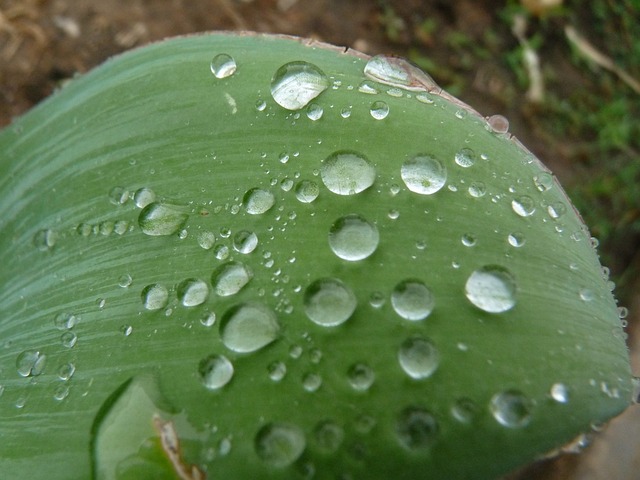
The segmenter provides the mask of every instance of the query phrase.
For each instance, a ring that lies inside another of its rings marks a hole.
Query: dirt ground
[[[528,99],[526,86],[505,60],[521,43],[504,17],[506,5],[518,3],[495,0],[84,0],[0,0],[0,128],[45,98],[66,79],[87,71],[117,53],[174,35],[217,30],[249,30],[311,37],[338,45],[351,47],[369,54],[390,53],[406,56],[419,63],[437,67],[429,71],[438,83],[485,115],[502,114],[509,119],[511,132],[548,165],[564,185],[573,183],[584,167],[580,162],[579,139],[568,139],[555,133],[553,124],[542,121],[539,112],[541,107]],[[632,479],[640,470],[640,445],[626,440],[630,433],[624,429],[640,422],[637,407],[630,416],[616,423],[582,455],[568,455],[536,464],[509,479],[531,479]],[[557,80],[554,93],[559,98],[589,84],[589,72],[579,69],[568,53],[560,21],[555,32],[547,23],[545,45],[540,58],[545,69],[552,69]],[[626,256],[613,257],[612,273],[616,273],[617,265],[631,262],[639,239],[631,239]],[[624,299],[635,317],[640,309],[640,299],[632,293]],[[535,35],[537,18],[532,14],[524,35]],[[588,29],[588,17],[576,16],[577,28]],[[630,334],[640,344],[636,327]],[[629,290],[637,293],[640,283],[636,282]],[[634,357],[637,372],[640,368],[639,361]],[[541,4],[533,0],[522,3]]]

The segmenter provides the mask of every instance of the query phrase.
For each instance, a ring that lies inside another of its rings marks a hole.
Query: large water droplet
[[[512,200],[512,208],[515,213],[522,217],[526,217],[530,216],[534,213],[536,209],[534,200],[530,197],[525,195],[519,197]]]
[[[365,391],[369,389],[375,380],[375,374],[371,367],[363,363],[356,363],[350,367],[347,373],[347,376],[349,383],[354,390],[361,391]]]
[[[304,296],[304,310],[309,319],[318,325],[327,327],[340,325],[348,320],[356,309],[357,301],[355,295],[351,289],[338,279],[330,278],[324,278],[315,281],[307,287]]]
[[[480,309],[490,313],[498,313],[507,311],[513,308],[516,303],[516,283],[514,278],[510,271],[503,267],[496,265],[488,265],[474,271],[469,277],[465,286],[465,292],[466,296],[470,302]]]
[[[463,148],[455,154],[455,162],[460,166],[466,168],[471,167],[475,163],[476,159],[476,154],[472,149],[468,148]]]
[[[435,193],[441,189],[446,183],[447,173],[446,169],[440,161],[430,155],[426,155],[420,154],[404,162],[401,168],[401,177],[409,190],[416,193],[424,195],[430,195]]]
[[[428,317],[432,311],[435,305],[435,301],[431,292],[420,280],[408,279],[402,281],[396,285],[391,295],[391,302],[394,309],[398,315],[407,320],[415,321],[424,319]]]
[[[177,296],[179,301],[186,307],[191,307],[200,305],[206,301],[209,293],[209,288],[206,282],[199,279],[192,278],[182,281],[177,287]]]
[[[379,241],[379,234],[376,226],[368,221],[362,216],[355,214],[351,214],[340,218],[331,226],[329,233],[329,245],[333,252],[339,257],[345,260],[352,261],[357,261],[369,257],[377,248]]]
[[[438,350],[433,343],[429,339],[418,336],[414,336],[406,339],[400,346],[398,353],[398,360],[402,368],[406,374],[415,379],[422,379],[430,377],[436,370],[439,364],[440,359]]]
[[[341,195],[351,195],[359,193],[372,186],[375,180],[376,172],[374,167],[362,154],[351,151],[339,151],[333,153],[323,161],[320,172],[323,183],[331,192]]]
[[[231,56],[227,54],[222,53],[215,56],[212,60],[210,66],[211,71],[217,79],[221,79],[226,78],[234,74],[237,69],[237,65],[235,61]]]
[[[202,360],[199,364],[198,371],[202,383],[208,390],[216,390],[226,385],[232,379],[234,372],[234,368],[231,362],[223,355],[210,355]]]
[[[423,408],[419,407],[408,407],[402,411],[398,417],[396,425],[396,433],[401,444],[405,447],[411,450],[419,450],[429,448],[436,440],[438,436],[439,428],[437,420],[430,412]]]
[[[373,118],[377,120],[381,120],[387,117],[389,113],[389,107],[387,103],[383,101],[376,101],[371,104],[370,113]]]
[[[275,202],[275,198],[271,192],[257,188],[247,191],[243,198],[243,205],[248,214],[256,215],[263,214],[272,208]]]
[[[432,90],[438,88],[437,84],[430,76],[408,61],[399,57],[387,55],[378,55],[370,58],[364,69],[365,76],[373,80],[388,85],[414,91]]]
[[[271,94],[276,103],[288,110],[298,110],[306,106],[328,88],[329,84],[329,79],[318,67],[307,62],[299,61],[295,61],[286,64],[279,68],[274,75],[271,82]]]
[[[234,235],[233,244],[234,249],[240,253],[244,254],[248,254],[254,251],[258,244],[258,239],[257,235],[253,232],[244,230],[238,232]]]
[[[150,189],[146,187],[142,187],[135,192],[134,197],[134,202],[138,208],[143,208],[155,201],[156,197],[155,193]]]
[[[243,287],[247,285],[252,278],[253,274],[249,267],[240,262],[232,261],[219,266],[213,273],[211,282],[215,293],[220,296],[229,296],[238,293]]]
[[[533,408],[533,402],[520,392],[516,390],[508,390],[499,393],[493,396],[490,403],[490,409],[495,419],[504,426],[512,428],[517,428],[526,426],[530,421]]]
[[[316,182],[308,180],[302,180],[296,185],[295,192],[296,197],[300,202],[305,203],[310,203],[314,201],[318,196],[320,191],[318,184]]]
[[[158,284],[150,284],[143,288],[142,295],[141,293],[143,306],[148,310],[155,311],[164,308],[168,302],[169,292],[165,286]]]
[[[233,351],[244,353],[257,351],[276,340],[280,329],[275,313],[260,303],[244,303],[230,308],[222,317],[220,329],[220,335],[225,346]]]
[[[320,449],[328,453],[336,452],[340,446],[344,438],[344,432],[343,428],[334,422],[329,420],[327,420],[318,424],[314,430],[313,435],[315,442]]]
[[[259,458],[267,464],[276,468],[283,468],[289,466],[301,456],[306,446],[306,439],[302,430],[298,427],[294,425],[285,423],[269,423],[261,428],[256,435],[254,443],[255,450]]]
[[[188,218],[188,214],[179,207],[156,202],[152,202],[143,208],[138,218],[138,222],[140,227],[145,234],[152,236],[163,236],[175,234],[184,226]]]
[[[16,366],[18,374],[23,377],[39,376],[42,373],[46,364],[46,357],[47,356],[38,351],[28,350],[20,353],[16,360]]]

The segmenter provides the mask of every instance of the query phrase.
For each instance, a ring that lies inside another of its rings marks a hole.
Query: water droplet
[[[272,381],[277,382],[281,381],[285,376],[287,372],[287,367],[283,362],[279,361],[274,361],[268,365],[267,369],[269,377]]]
[[[369,389],[375,380],[375,373],[367,364],[361,363],[356,363],[349,368],[347,374],[348,381],[352,388],[357,391],[365,391]]]
[[[435,305],[435,301],[433,295],[429,289],[423,282],[413,279],[408,279],[402,281],[396,285],[391,295],[391,301],[393,308],[398,315],[406,320],[415,321],[422,320],[428,317],[431,313]]]
[[[156,236],[163,236],[175,234],[182,229],[188,218],[188,214],[182,209],[178,207],[157,202],[152,202],[143,208],[138,218],[139,225],[145,235]]]
[[[260,303],[244,303],[230,308],[223,316],[221,320],[220,333],[224,345],[231,350],[242,353],[254,352],[266,346],[276,340],[280,328],[275,313]]]
[[[379,241],[379,234],[376,226],[368,221],[363,217],[356,214],[351,214],[340,218],[334,222],[329,231],[329,244],[331,249],[339,258],[350,261],[357,261],[369,257],[377,248]]]
[[[533,408],[533,402],[520,392],[516,390],[506,390],[493,396],[490,403],[490,409],[495,419],[503,426],[513,428],[518,428],[526,426],[530,421]]]
[[[206,282],[199,279],[189,278],[180,283],[177,287],[177,297],[184,307],[191,307],[199,305],[205,302],[209,294],[209,288]]]
[[[295,462],[302,454],[306,446],[306,439],[302,430],[298,427],[291,424],[274,422],[266,425],[261,428],[256,435],[254,443],[255,450],[259,458],[267,464],[276,468],[283,468],[288,466]]]
[[[212,390],[217,390],[229,383],[233,376],[234,372],[233,364],[223,355],[210,355],[202,360],[199,364],[198,371],[201,381],[205,388]]]
[[[133,281],[132,277],[128,274],[124,274],[119,277],[118,281],[118,285],[122,288],[127,288],[131,286],[133,282]]]
[[[513,308],[516,303],[516,283],[514,277],[506,268],[496,265],[488,265],[474,271],[469,277],[465,286],[465,292],[466,296],[471,303],[485,312],[494,313],[499,313],[507,311]]]
[[[162,309],[167,305],[169,294],[167,288],[159,284],[150,284],[143,288],[141,296],[144,308],[153,311]]]
[[[633,385],[632,399],[633,403],[638,404],[640,404],[640,377],[632,377],[632,387]]]
[[[301,61],[295,61],[286,64],[279,68],[274,75],[271,82],[271,94],[276,103],[288,110],[298,110],[306,106],[328,88],[329,84],[329,79],[318,67],[309,63]]]
[[[35,233],[33,240],[33,244],[41,251],[46,251],[51,250],[55,246],[57,239],[58,235],[54,230],[48,229],[42,229]]]
[[[344,432],[343,428],[334,422],[329,420],[327,420],[318,424],[315,428],[313,433],[314,439],[318,447],[325,452],[330,453],[336,452],[344,440]]]
[[[231,56],[227,54],[222,53],[215,56],[212,60],[210,66],[211,71],[217,79],[221,79],[229,77],[235,73],[237,69],[237,65],[235,61]]]
[[[253,274],[249,267],[240,262],[232,261],[224,264],[215,269],[213,273],[211,282],[215,293],[220,296],[229,296],[237,293],[248,284],[252,278]]]
[[[351,116],[352,108],[350,105],[349,107],[345,107],[341,109],[340,114],[341,117],[345,119],[349,118]]]
[[[446,169],[439,160],[429,155],[418,155],[404,162],[401,168],[401,176],[408,189],[413,192],[424,195],[430,195],[435,193],[441,189],[445,184],[447,176]]]
[[[476,158],[476,154],[472,149],[468,148],[463,148],[455,154],[455,163],[464,168],[470,167],[475,164]]]
[[[318,325],[327,327],[340,325],[348,320],[356,309],[357,304],[357,300],[353,291],[338,279],[330,278],[323,278],[313,282],[306,290],[304,294],[304,310],[309,319]]]
[[[451,408],[451,413],[454,418],[458,421],[462,423],[470,423],[475,417],[478,413],[479,409],[475,402],[468,398],[464,397],[455,401]]]
[[[110,202],[114,205],[124,205],[129,199],[129,191],[122,187],[117,186],[111,189],[108,194]]]
[[[511,203],[513,211],[517,214],[522,217],[527,217],[532,215],[536,211],[534,200],[530,197],[525,195],[517,198],[513,199]]]
[[[483,197],[486,193],[486,187],[484,183],[479,181],[473,181],[468,188],[469,193],[472,197],[477,198]]]
[[[257,235],[253,232],[245,230],[241,230],[235,234],[233,241],[233,245],[234,249],[240,253],[244,254],[248,254],[254,251],[258,244],[258,239]]]
[[[472,234],[468,233],[464,234],[463,234],[461,238],[461,242],[464,246],[468,247],[472,247],[476,245],[477,241],[476,237]]]
[[[322,118],[324,112],[323,108],[319,105],[315,103],[311,103],[308,107],[306,113],[308,118],[313,121],[316,121]]]
[[[20,353],[16,360],[16,366],[18,374],[23,377],[37,376],[43,373],[46,363],[47,356],[38,351],[28,350]]]
[[[214,256],[219,260],[225,260],[229,257],[230,253],[230,250],[228,246],[221,244],[217,245],[214,249]]]
[[[568,389],[565,384],[561,383],[555,383],[551,386],[550,393],[551,397],[558,403],[567,403],[569,400],[569,394]]]
[[[54,325],[60,330],[68,330],[73,328],[77,324],[81,317],[68,313],[64,312],[57,314],[54,318]]]
[[[396,425],[396,433],[401,444],[405,447],[411,450],[419,450],[429,448],[436,441],[439,431],[439,426],[435,417],[424,408],[416,407],[408,407],[402,411],[398,417]]]
[[[488,125],[490,129],[493,133],[500,134],[506,134],[509,129],[509,122],[507,118],[501,115],[494,115],[488,118]]]
[[[516,247],[521,247],[526,243],[526,239],[522,233],[518,232],[515,232],[508,235],[508,242],[511,246]]]
[[[376,291],[372,292],[369,298],[369,304],[374,308],[381,308],[385,303],[385,297],[383,293],[379,291]]]
[[[547,206],[547,211],[550,217],[554,219],[558,219],[566,213],[566,208],[565,204],[561,202],[556,202],[558,203],[554,203]]]
[[[69,394],[69,386],[65,384],[60,384],[62,385],[58,385],[54,391],[53,398],[58,401],[61,401],[65,399]]]
[[[370,111],[371,116],[376,120],[380,120],[384,119],[388,116],[389,112],[389,107],[387,103],[383,101],[376,101],[371,104]]]
[[[430,76],[408,61],[400,57],[387,55],[378,55],[369,59],[364,69],[364,75],[373,80],[388,85],[401,88],[412,91],[420,91],[437,89],[438,87],[434,80]]]
[[[337,151],[325,159],[322,164],[320,173],[323,182],[327,189],[334,193],[341,195],[351,195],[359,193],[372,186],[375,180],[376,172],[374,167],[362,154],[351,151]]]
[[[436,370],[439,364],[440,359],[438,350],[435,346],[429,339],[418,336],[414,336],[406,339],[400,346],[398,353],[398,360],[402,368],[406,374],[415,379],[424,379],[430,377]]]
[[[539,191],[543,192],[547,191],[551,189],[553,185],[553,178],[551,174],[544,172],[546,173],[541,173],[535,176],[534,176],[533,180],[534,184]]]
[[[135,192],[134,197],[134,202],[138,208],[143,208],[155,201],[156,197],[155,193],[151,189],[144,187],[142,187]]]
[[[77,342],[77,336],[74,332],[70,331],[67,331],[62,334],[60,338],[62,346],[66,348],[73,348]]]
[[[320,189],[317,183],[309,180],[302,180],[297,184],[295,189],[295,193],[297,200],[303,203],[311,203],[318,197]]]
[[[322,383],[322,378],[319,374],[315,373],[309,373],[304,375],[302,380],[303,388],[308,392],[315,392],[321,387]]]
[[[197,240],[200,247],[206,250],[211,249],[215,243],[215,236],[213,232],[208,231],[204,231],[199,233]]]
[[[67,381],[71,379],[73,376],[75,372],[76,368],[74,364],[72,363],[68,363],[61,365],[58,370],[58,378],[63,381]]]
[[[594,294],[591,289],[585,288],[584,288],[579,291],[579,295],[582,300],[585,301],[592,301],[594,298]]]
[[[256,215],[263,214],[272,208],[275,203],[275,198],[271,192],[257,188],[253,188],[246,192],[243,198],[243,205],[248,214]]]

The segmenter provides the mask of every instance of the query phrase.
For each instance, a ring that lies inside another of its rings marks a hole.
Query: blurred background
[[[635,374],[640,376],[640,0],[457,0],[0,0],[0,127],[5,126],[76,75],[82,74],[115,54],[165,37],[214,30],[248,30],[310,37],[370,54],[389,53],[406,57],[428,72],[441,86],[486,116],[501,114],[509,119],[511,131],[558,176],[598,242],[602,263],[608,267],[620,305],[629,309],[624,320]],[[535,463],[507,477],[511,479],[630,480],[640,478],[640,407],[635,406],[587,441],[580,455],[568,454]]]

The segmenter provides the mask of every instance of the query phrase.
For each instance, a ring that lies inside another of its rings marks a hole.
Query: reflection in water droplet
[[[38,351],[28,350],[20,353],[16,360],[16,366],[18,374],[23,377],[39,376],[42,373],[46,364],[46,355],[45,355]]]
[[[235,234],[233,241],[233,245],[234,249],[240,253],[244,254],[248,254],[254,251],[258,244],[258,239],[257,235],[253,232],[245,230],[241,230]]]
[[[355,214],[351,214],[340,218],[331,226],[329,233],[329,244],[332,251],[340,258],[350,261],[357,261],[369,257],[377,248],[379,241],[379,234],[376,226],[368,221],[362,216]]]
[[[516,303],[516,283],[514,277],[506,268],[496,265],[488,265],[474,271],[469,277],[465,286],[465,294],[469,301],[477,307],[486,312],[493,313],[499,313],[507,311],[513,308]]]
[[[234,372],[233,364],[223,355],[210,355],[202,360],[199,364],[198,371],[201,381],[205,388],[212,390],[216,390],[226,385],[232,379]]]
[[[356,363],[350,367],[347,373],[347,376],[349,383],[354,390],[359,391],[365,391],[369,389],[375,380],[375,373],[367,364],[361,363]]]
[[[408,407],[402,411],[398,417],[396,425],[396,432],[401,445],[411,450],[419,450],[429,448],[437,439],[439,431],[439,426],[435,417],[425,409],[420,407]]]
[[[516,247],[521,247],[526,243],[526,239],[522,233],[518,232],[515,232],[508,235],[508,242],[511,246]]]
[[[393,308],[399,316],[407,320],[413,321],[422,320],[428,317],[432,311],[435,305],[435,301],[431,292],[422,281],[412,279],[408,279],[402,281],[396,285],[391,295],[391,301]]]
[[[276,468],[283,468],[289,466],[301,456],[306,446],[306,440],[303,431],[298,427],[294,425],[285,423],[269,423],[261,428],[256,435],[254,443],[255,450],[259,458],[267,464]]]
[[[238,293],[241,289],[247,285],[252,278],[253,274],[249,267],[240,262],[232,261],[219,266],[213,273],[211,281],[215,293],[220,296],[229,296]]]
[[[297,200],[303,203],[311,203],[318,197],[320,190],[318,185],[315,181],[303,180],[297,184],[295,189],[295,193]]]
[[[155,193],[151,189],[144,187],[142,187],[135,192],[134,197],[134,202],[138,208],[143,208],[155,201],[156,197]]]
[[[474,401],[468,398],[463,397],[455,401],[451,408],[451,413],[456,420],[462,423],[469,423],[473,421],[479,411],[478,407]]]
[[[569,400],[569,393],[568,389],[566,385],[562,383],[554,383],[550,390],[550,394],[553,399],[554,400],[559,403],[567,403]]]
[[[267,369],[269,377],[272,381],[277,382],[281,381],[285,376],[287,372],[287,367],[283,362],[279,361],[274,361],[268,365]]]
[[[506,134],[509,129],[509,123],[508,119],[501,115],[494,115],[488,118],[488,125],[490,129],[493,133],[502,134]]]
[[[508,390],[499,393],[493,396],[490,403],[490,409],[494,417],[501,425],[512,428],[518,428],[526,426],[530,421],[533,408],[533,402],[520,392],[516,390]]]
[[[373,118],[377,120],[381,120],[386,118],[389,113],[389,107],[387,103],[383,101],[376,101],[372,103],[370,109],[370,113]]]
[[[155,236],[163,236],[175,234],[184,226],[188,218],[188,214],[184,212],[181,208],[175,206],[163,204],[156,202],[152,202],[143,208],[138,218],[138,222],[141,229],[146,235]]]
[[[369,59],[364,69],[364,75],[373,80],[390,86],[402,88],[406,90],[417,91],[431,90],[439,88],[435,82],[430,76],[408,61],[399,57],[387,55],[378,55]]]
[[[436,370],[439,364],[440,359],[438,350],[430,340],[419,336],[414,336],[406,339],[401,345],[398,351],[398,360],[402,368],[406,374],[415,379],[424,379],[430,377]]]
[[[200,305],[206,301],[209,293],[209,289],[207,283],[199,279],[192,278],[182,281],[177,287],[177,292],[178,300],[186,307],[191,307]]]
[[[220,335],[225,346],[231,350],[242,353],[253,352],[262,348],[276,340],[280,329],[276,316],[268,307],[258,303],[244,303],[230,308],[223,316],[221,320]]]
[[[522,217],[527,217],[532,215],[536,211],[534,200],[530,197],[525,195],[512,200],[512,208],[515,213]]]
[[[447,176],[446,169],[439,160],[430,155],[424,155],[420,154],[404,162],[401,168],[401,176],[408,189],[418,194],[427,195],[433,194],[440,190],[445,184]]]
[[[235,61],[231,56],[227,54],[222,53],[215,56],[212,60],[210,66],[211,71],[217,79],[221,79],[229,77],[235,73],[237,69],[237,65]]]
[[[323,161],[320,172],[323,183],[331,192],[341,195],[353,195],[361,192],[372,186],[375,180],[376,174],[375,168],[362,154],[351,151],[339,151],[332,154]]]
[[[476,159],[476,154],[472,149],[468,148],[463,148],[455,154],[455,162],[460,166],[466,168],[471,167],[475,163]]]
[[[340,325],[348,320],[356,309],[357,303],[355,295],[351,289],[338,279],[330,278],[324,278],[315,281],[311,284],[307,288],[304,294],[304,306],[305,312],[309,319],[318,325],[327,327]]]
[[[288,110],[298,110],[306,106],[328,88],[329,84],[329,79],[318,67],[307,62],[299,61],[294,61],[281,66],[274,75],[271,82],[271,94],[276,103]]]
[[[256,215],[263,214],[272,208],[275,203],[275,198],[271,192],[257,188],[253,188],[246,193],[243,198],[243,205],[248,214]]]
[[[344,429],[329,419],[318,424],[315,428],[313,434],[315,442],[319,448],[325,452],[330,453],[336,452],[344,440]]]
[[[142,296],[142,301],[144,308],[152,311],[164,308],[168,302],[169,292],[165,286],[158,284],[150,284],[143,288],[141,296]]]

